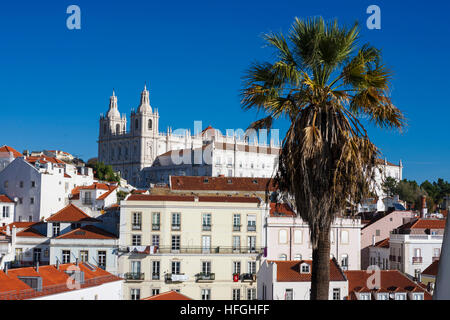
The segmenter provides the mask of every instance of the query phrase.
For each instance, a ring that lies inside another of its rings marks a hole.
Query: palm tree
[[[381,51],[368,45],[358,46],[359,30],[357,23],[351,28],[339,27],[337,20],[326,22],[320,17],[303,20],[296,18],[287,37],[280,33],[271,33],[264,35],[265,42],[276,51],[275,62],[254,63],[247,71],[244,77],[244,88],[242,92],[242,105],[245,110],[256,109],[265,113],[264,118],[251,124],[252,129],[270,128],[274,119],[285,117],[291,122],[282,144],[278,168],[272,180],[277,184],[280,191],[288,194],[300,217],[308,223],[313,253],[311,299],[328,300],[330,249],[330,225],[337,215],[345,213],[347,208],[352,208],[373,189],[374,173],[379,150],[371,141],[359,117],[365,116],[378,127],[401,130],[406,121],[400,110],[394,106],[389,96],[391,72],[381,63]]]

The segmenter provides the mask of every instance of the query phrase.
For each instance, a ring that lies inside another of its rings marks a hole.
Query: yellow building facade
[[[253,197],[164,195],[153,195],[135,194],[121,202],[119,265],[120,274],[125,278],[123,299],[139,299],[174,289],[195,300],[209,300],[256,299],[256,276],[263,253],[262,242],[263,218],[267,209],[259,198]]]

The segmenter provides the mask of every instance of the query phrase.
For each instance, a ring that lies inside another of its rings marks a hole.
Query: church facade
[[[133,186],[140,187],[148,187],[150,183],[167,183],[169,175],[202,175],[213,176],[217,175],[267,177],[271,175],[277,162],[280,149],[272,142],[268,145],[258,144],[256,135],[253,139],[237,137],[237,134],[223,135],[216,129],[209,127],[192,135],[189,130],[183,130],[182,134],[174,133],[169,127],[166,132],[159,132],[159,112],[150,106],[149,91],[144,87],[137,110],[131,110],[129,129],[127,131],[127,117],[119,112],[117,98],[114,92],[110,99],[107,115],[101,115],[99,120],[98,161],[109,165]],[[202,156],[200,162],[195,160],[179,162],[174,156],[167,160],[167,155],[197,154],[200,149]],[[223,166],[223,170],[218,169],[219,165]]]

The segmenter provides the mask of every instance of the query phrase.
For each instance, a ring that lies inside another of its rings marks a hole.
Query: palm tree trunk
[[[321,230],[318,240],[318,244],[316,249],[313,249],[312,273],[311,282],[311,289],[310,300],[328,300],[329,296],[329,286],[330,264],[330,225],[325,230]]]

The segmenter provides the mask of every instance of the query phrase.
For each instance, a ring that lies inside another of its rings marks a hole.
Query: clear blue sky
[[[222,130],[229,128],[245,128],[258,117],[255,113],[241,111],[239,96],[243,72],[253,60],[267,60],[272,52],[263,46],[261,34],[270,31],[287,31],[294,18],[320,15],[327,19],[338,18],[341,23],[351,24],[357,19],[362,27],[361,40],[382,49],[385,62],[395,71],[392,96],[395,103],[407,116],[410,125],[403,134],[368,128],[372,138],[389,160],[395,162],[402,158],[404,165],[404,177],[420,181],[442,177],[450,181],[450,159],[449,136],[450,104],[447,98],[449,90],[450,53],[450,4],[446,1],[298,1],[275,0],[183,1],[101,1],[4,1],[0,6],[0,145],[7,144],[19,150],[62,149],[86,159],[97,156],[98,117],[107,111],[109,95],[115,87],[120,113],[128,113],[139,104],[139,96],[145,82],[149,88],[151,105],[159,109],[161,131],[170,125],[174,128],[193,128],[193,120],[202,120],[205,127],[210,124]],[[366,25],[366,9],[371,3],[381,7],[382,30],[367,30]],[[67,30],[66,25],[66,9],[71,3],[81,7],[81,30]],[[283,129],[287,123],[279,121],[278,126]]]

